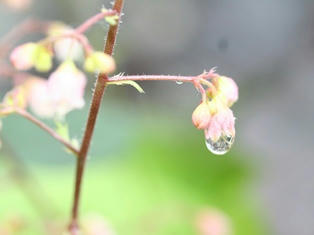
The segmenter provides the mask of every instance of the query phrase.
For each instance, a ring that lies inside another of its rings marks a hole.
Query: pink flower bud
[[[27,44],[23,44],[15,48],[12,52],[10,56],[10,60],[14,67],[19,70],[27,70],[33,67],[34,63],[34,57],[36,53],[37,48],[37,44],[33,43],[25,43]]]
[[[83,46],[76,39],[72,38],[64,38],[60,37],[62,38],[56,40],[54,43],[54,50],[57,58],[61,61],[67,60],[68,59],[75,60],[79,60],[83,58],[84,53]],[[59,22],[53,22],[49,27],[47,31],[47,35],[53,37],[57,37],[61,35],[67,34],[71,34],[75,31],[69,26]]]
[[[60,65],[56,71],[51,74],[48,80],[36,79],[32,79],[28,81],[28,98],[29,104],[33,112],[37,115],[44,118],[63,118],[66,114],[74,109],[79,109],[83,107],[85,103],[84,100],[84,92],[86,84],[86,78],[82,72],[77,69],[72,61],[66,61]]]
[[[97,51],[92,53],[86,58],[84,65],[84,69],[89,72],[98,72],[106,74],[109,74],[114,72],[116,67],[115,62],[112,56],[109,55],[102,52]]]
[[[0,105],[0,114],[1,116],[5,116],[15,112],[15,109],[18,108],[22,109],[26,108],[27,104],[27,100],[26,89],[22,86],[17,86],[12,90],[7,93],[4,98],[1,104]]]
[[[36,70],[41,72],[45,72],[49,71],[52,66],[52,54],[50,50],[44,46],[40,44],[32,43],[27,43],[22,45],[21,45],[14,49],[12,52],[10,56],[10,60],[14,67],[19,70],[26,70],[32,68],[33,66],[37,69]]]
[[[211,115],[210,108],[208,105],[207,100],[206,102],[202,102],[194,111],[192,115],[192,121],[195,127],[199,129],[203,129],[207,128],[211,119]]]
[[[215,209],[210,209],[200,213],[197,217],[197,227],[200,233],[200,235],[230,235],[232,234],[232,230],[229,217],[222,212]]]
[[[29,91],[28,100],[31,110],[38,116],[44,118],[50,118],[54,117],[55,113],[55,108],[51,100],[46,80],[38,79],[32,79],[28,81],[28,85]]]
[[[219,107],[217,113],[213,115],[206,130],[206,139],[210,139],[214,142],[218,141],[220,137],[225,136],[230,136],[234,137],[235,133],[235,129],[234,127],[235,123],[235,119],[233,113],[231,109],[227,107]]]
[[[69,38],[63,38],[65,39],[60,39],[55,41],[54,45],[54,49],[56,54],[57,60],[58,58],[61,62],[62,61],[69,59],[74,60],[79,60],[83,58],[83,48],[82,46],[77,40]]]
[[[84,100],[84,92],[86,84],[86,78],[84,74],[77,69],[72,61],[66,61],[60,65],[58,69],[53,73],[51,75],[48,80],[48,85],[47,83],[49,93],[51,100],[55,107],[56,114],[62,116],[66,114],[74,109],[79,109],[83,107],[85,103]]]
[[[25,88],[22,86],[18,86],[16,87],[5,95],[3,103],[4,104],[8,106],[16,107],[19,108],[24,109],[26,106],[27,105],[26,94]]]
[[[222,76],[218,76],[215,81],[215,85],[217,89],[217,97],[218,97],[224,102],[228,105],[228,107],[232,106],[234,102],[236,102],[238,99],[238,87],[234,80],[228,77]]]

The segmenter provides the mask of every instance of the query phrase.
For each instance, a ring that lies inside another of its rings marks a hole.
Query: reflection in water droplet
[[[222,155],[226,153],[230,150],[232,145],[234,141],[234,137],[230,135],[223,135],[215,142],[210,139],[206,139],[206,145],[209,151],[210,151],[214,154],[218,155]]]
[[[180,85],[184,83],[181,81],[176,81],[176,84]]]

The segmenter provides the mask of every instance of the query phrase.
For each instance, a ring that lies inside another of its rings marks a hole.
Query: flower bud
[[[44,118],[53,118],[55,113],[55,109],[50,96],[46,80],[38,79],[32,79],[28,81],[28,87],[29,91],[28,100],[31,110],[38,116]]]
[[[83,107],[85,103],[84,98],[84,92],[86,84],[86,79],[85,75],[76,68],[75,64],[71,61],[65,61],[58,67],[56,71],[51,74],[48,80],[37,79],[33,79],[28,82],[28,87],[29,93],[28,98],[30,106],[33,112],[37,115],[43,118],[57,118],[62,119],[66,114],[74,109],[79,109]]]
[[[60,37],[60,39],[55,40],[54,45],[54,51],[58,60],[63,61],[67,60],[67,59],[71,60],[75,60],[77,61],[82,59],[84,54],[83,46],[76,39],[72,38],[68,38]],[[74,31],[71,27],[60,22],[53,22],[49,27],[47,31],[47,35],[52,37],[56,37],[56,38],[61,35],[74,33]]]
[[[76,68],[75,64],[71,61],[64,61],[58,68],[54,73],[52,73],[48,80],[48,88],[49,94],[54,105],[55,111],[57,116],[63,116],[74,109],[79,109],[83,107],[85,103],[84,98],[84,94],[86,83],[86,78],[84,74]]]
[[[25,88],[21,85],[16,87],[12,90],[7,93],[4,98],[0,108],[0,115],[3,116],[9,115],[15,111],[15,108],[19,108],[23,109],[26,108],[27,104],[27,101],[26,92]]]
[[[23,44],[15,48],[12,52],[10,56],[10,60],[14,67],[19,70],[27,70],[33,67],[34,63],[34,59],[36,52],[37,48],[37,44],[33,43],[25,43],[27,44]]]
[[[23,86],[20,86],[16,87],[5,95],[3,102],[4,105],[11,106],[24,109],[26,106],[27,105],[26,94],[25,88]]]
[[[227,136],[232,136],[232,138],[235,134],[235,126],[234,128],[235,123],[235,119],[232,111],[229,107],[217,106],[219,107],[216,113],[212,117],[206,130],[206,139],[210,139],[214,142],[218,141],[220,137]]]
[[[109,55],[105,54],[106,53],[96,51],[87,56],[84,65],[85,70],[89,72],[98,72],[106,74],[110,74],[110,73],[114,72],[114,71],[116,67],[114,59]]]
[[[192,121],[195,127],[199,129],[203,129],[207,128],[211,119],[211,115],[210,108],[207,102],[206,100],[206,102],[202,102],[194,111],[192,115]]]
[[[52,53],[44,46],[39,44],[33,43],[27,43],[22,45],[21,45],[14,49],[11,54],[10,56],[10,60],[14,67],[19,70],[26,70],[30,69],[34,66],[39,72],[45,72],[49,71],[52,66]]]
[[[228,77],[222,76],[218,77],[217,78],[215,84],[215,85],[217,89],[217,97],[218,97],[224,102],[225,102],[228,107],[231,107],[235,101],[236,102],[238,99],[238,87],[234,80]]]
[[[37,47],[36,53],[34,59],[34,66],[38,72],[47,72],[51,69],[52,65],[52,52],[48,50],[45,46],[38,44]]]

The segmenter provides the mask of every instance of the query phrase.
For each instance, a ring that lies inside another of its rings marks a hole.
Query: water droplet
[[[184,83],[181,81],[176,81],[176,84],[180,85]]]
[[[223,135],[215,142],[209,138],[210,139],[206,139],[206,145],[209,151],[210,151],[214,154],[218,155],[222,155],[228,152],[231,148],[234,141],[234,137],[230,135]]]

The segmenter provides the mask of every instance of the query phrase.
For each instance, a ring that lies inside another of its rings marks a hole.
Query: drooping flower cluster
[[[74,29],[69,26],[64,24],[61,22],[54,22],[49,28],[46,34],[50,37],[54,37],[55,39],[53,46],[56,58],[61,61],[68,60],[80,61],[83,57],[84,53],[84,49],[81,43],[77,40],[72,37],[61,37],[59,36],[66,35],[70,35],[74,33],[75,33]]]
[[[10,59],[14,67],[19,70],[27,70],[33,68],[34,66],[36,70],[40,72],[46,72],[50,70],[52,66],[52,51],[48,49],[50,48],[44,46],[44,45],[36,43],[27,43],[22,45],[15,48],[11,54]]]
[[[215,154],[224,154],[230,149],[234,141],[235,133],[235,119],[232,110],[229,108],[238,100],[238,88],[235,82],[231,78],[223,76],[213,72],[206,74],[212,80],[210,82],[202,78],[198,81],[198,87],[202,84],[207,85],[208,89],[203,91],[203,99],[201,103],[194,111],[192,115],[192,121],[196,128],[204,130],[205,134],[206,144],[209,150]]]
[[[94,51],[89,43],[87,38],[82,34],[76,32],[73,28],[58,22],[51,25],[47,31],[47,38],[36,43],[34,42],[26,43],[15,48],[10,55],[10,60],[15,69],[25,71],[33,68],[39,72],[49,72],[53,66],[53,57],[55,56],[61,63],[54,72],[53,71],[47,79],[41,78],[30,75],[20,84],[7,94],[1,105],[1,114],[6,115],[14,112],[16,108],[23,109],[29,106],[34,113],[39,116],[45,118],[53,118],[62,119],[69,112],[75,109],[81,109],[84,105],[84,94],[86,83],[86,76],[76,66],[74,61],[81,61],[84,57],[84,69],[88,72],[94,73],[99,72],[106,74],[112,73],[115,69],[115,62],[112,57],[102,52]]]
[[[84,92],[86,84],[86,77],[82,72],[78,70],[72,61],[65,61],[59,66],[55,72],[53,72],[47,80],[34,79],[29,81],[30,82],[28,98],[29,104],[33,112],[39,116],[48,118],[55,117],[63,117],[69,112],[74,109],[81,109],[84,105]]]

